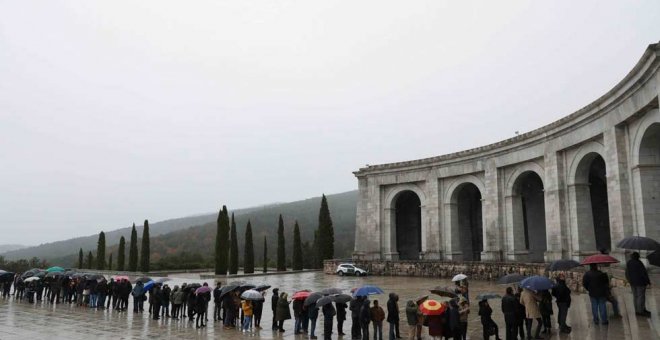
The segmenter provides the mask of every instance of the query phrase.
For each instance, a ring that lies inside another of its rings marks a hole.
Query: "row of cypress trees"
[[[239,265],[238,251],[238,243],[235,219],[233,214],[229,217],[227,207],[223,206],[218,215],[215,248],[215,275],[237,274]],[[334,231],[326,197],[323,194],[319,214],[319,225],[314,234],[314,242],[312,248],[315,254],[308,254],[314,257],[314,265],[319,267],[324,260],[334,258]],[[254,248],[251,222],[248,220],[245,232],[244,256],[244,273],[254,273]],[[286,248],[284,232],[284,222],[281,213],[278,220],[277,239],[277,256],[276,267],[277,271],[286,271]],[[303,270],[303,246],[298,222],[295,220],[293,235],[293,247],[292,270]],[[268,258],[267,240],[264,235],[263,246],[263,272],[267,272]]]
[[[112,254],[109,255],[107,263],[105,254],[106,248],[105,233],[101,231],[97,242],[96,261],[94,261],[94,257],[91,250],[88,253],[86,259],[83,259],[83,251],[81,247],[78,256],[78,268],[96,269],[99,270],[112,269],[113,265]],[[137,243],[138,239],[135,224],[133,224],[131,234],[129,247],[128,266],[125,268],[125,255],[126,241],[123,235],[121,236],[118,247],[117,254],[118,252],[116,268],[119,271],[129,270],[127,271],[138,271],[138,247]],[[139,270],[143,272],[148,272],[150,268],[150,247],[149,224],[148,220],[145,220],[141,244],[140,265]]]

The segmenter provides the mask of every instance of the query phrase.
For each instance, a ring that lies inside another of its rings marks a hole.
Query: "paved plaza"
[[[306,339],[305,335],[293,335],[293,319],[285,322],[286,333],[274,333],[270,330],[272,317],[269,290],[262,320],[263,329],[245,333],[224,329],[210,320],[207,328],[199,329],[187,321],[167,319],[151,320],[146,312],[136,317],[130,310],[122,313],[104,310],[93,310],[62,304],[54,306],[49,304],[30,305],[10,299],[0,299],[0,339],[105,339],[109,338],[120,339],[174,338],[181,339],[215,338],[230,339]],[[591,313],[587,295],[573,295],[573,303],[569,313],[569,324],[574,328],[571,335],[553,334],[552,339],[660,339],[660,321],[657,316],[660,303],[660,293],[656,288],[648,291],[647,307],[654,313],[650,319],[635,316],[632,308],[632,296],[628,289],[616,289],[623,317],[611,319],[609,326],[599,326],[591,324]],[[302,289],[318,290],[328,287],[337,287],[345,290],[368,283],[380,286],[386,293],[395,292],[400,295],[401,323],[402,336],[407,336],[404,309],[405,301],[427,294],[429,289],[438,285],[450,285],[449,280],[443,279],[396,277],[369,277],[365,278],[341,277],[315,272],[307,273],[258,277],[249,278],[249,282],[257,284],[266,283],[289,293]],[[468,335],[469,339],[482,339],[481,328],[476,301],[472,301]],[[470,297],[485,292],[503,292],[505,287],[482,281],[470,281]],[[504,337],[504,323],[499,300],[491,300],[494,318],[500,327],[500,336]],[[168,282],[171,286],[187,282],[201,282],[203,281],[180,277]],[[321,337],[323,326],[322,315],[317,323],[317,336]],[[384,305],[387,299],[386,295],[372,297]],[[344,332],[350,334],[351,321],[347,320],[344,326]],[[333,339],[338,339],[335,323]],[[430,338],[425,328],[425,338]],[[552,324],[556,328],[556,318]],[[342,339],[351,339],[348,335]]]

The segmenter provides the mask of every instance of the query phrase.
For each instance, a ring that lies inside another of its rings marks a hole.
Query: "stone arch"
[[[633,157],[633,166],[632,173],[634,185],[637,215],[637,230],[636,234],[647,236],[659,240],[660,238],[660,113],[657,108],[646,114],[635,134],[632,153]]]
[[[469,175],[460,177],[451,182],[444,195],[446,223],[444,223],[445,231],[446,248],[449,260],[458,260],[477,261],[481,259],[481,253],[484,248],[484,218],[482,210],[482,198],[485,191],[485,185],[480,179],[473,175]]]
[[[545,214],[545,202],[543,174],[543,170],[538,164],[531,162],[517,168],[510,177],[506,187],[507,229],[507,241],[508,245],[507,258],[518,261],[543,262],[547,248],[547,242]]]
[[[426,236],[427,228],[424,222],[426,217],[426,213],[424,208],[426,203],[426,196],[421,188],[415,183],[394,186],[386,195],[384,208],[386,217],[384,229],[386,259],[416,260],[420,258],[420,254],[426,250]]]
[[[606,164],[604,158],[604,145],[591,141],[581,146],[573,158],[570,166],[568,178],[568,191],[570,214],[571,235],[573,254],[577,257],[589,255],[603,249],[611,250],[611,239],[606,170]]]

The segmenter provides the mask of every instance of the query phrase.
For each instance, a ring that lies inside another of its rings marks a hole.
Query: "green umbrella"
[[[66,270],[63,268],[58,266],[54,266],[47,269],[46,268],[46,272],[50,273],[51,272],[63,272]]]

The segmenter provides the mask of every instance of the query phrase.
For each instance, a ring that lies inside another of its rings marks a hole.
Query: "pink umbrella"
[[[615,258],[609,255],[605,254],[597,254],[588,257],[584,259],[581,263],[581,265],[598,264],[608,264],[617,263],[620,261]]]
[[[207,286],[203,286],[199,288],[195,291],[195,294],[201,294],[206,293],[211,291],[211,288]]]
[[[117,282],[124,280],[129,281],[130,281],[129,277],[127,276],[122,275],[118,275],[113,277],[112,278]]]

